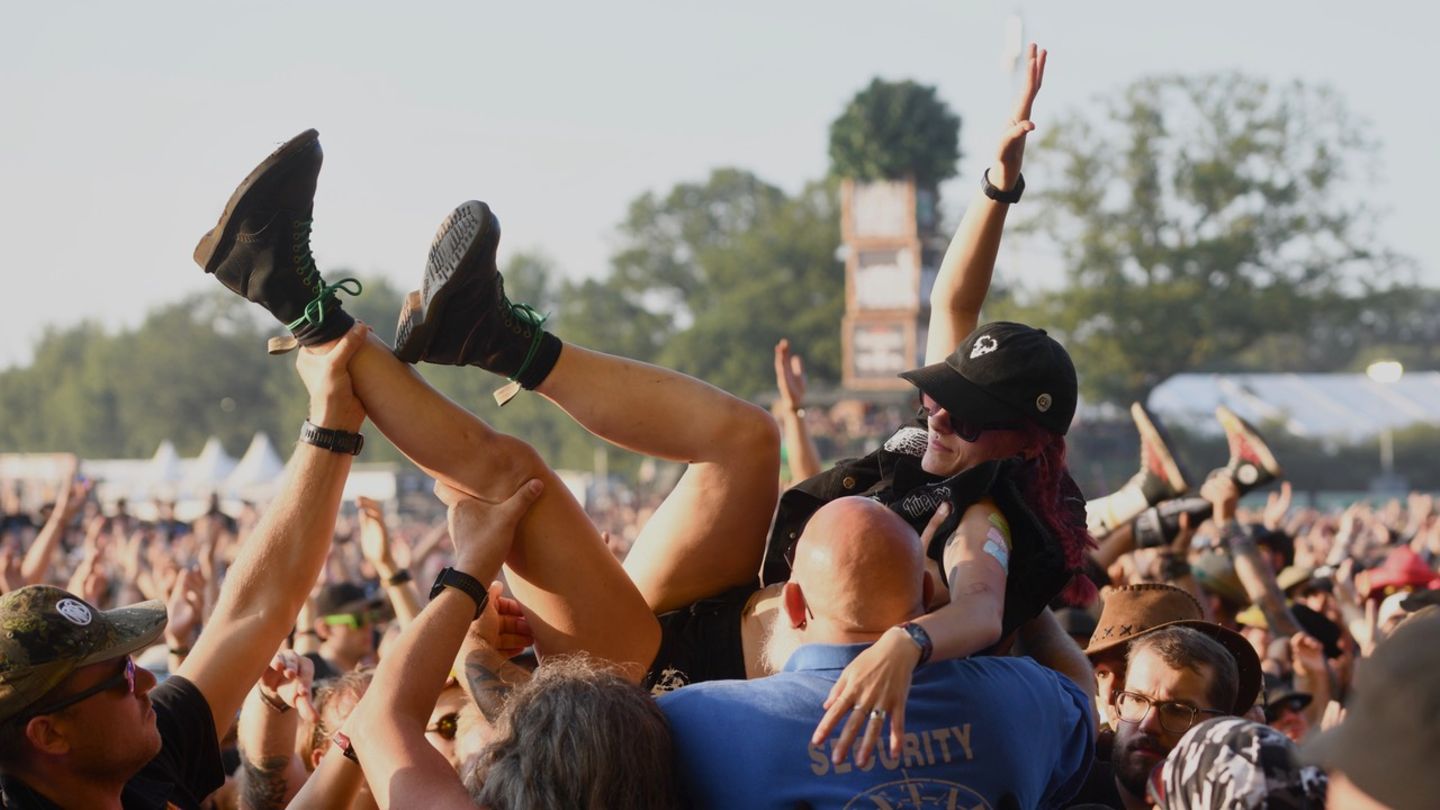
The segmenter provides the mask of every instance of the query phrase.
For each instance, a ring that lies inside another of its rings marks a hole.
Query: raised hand
[[[449,508],[448,514],[450,533],[455,549],[456,566],[473,576],[480,575],[487,578],[495,574],[509,552],[518,524],[544,489],[540,479],[532,479],[523,483],[515,493],[501,503],[491,503],[474,498],[440,482],[436,482],[435,493]]]
[[[383,509],[377,501],[362,496],[357,498],[357,518],[359,525],[359,542],[362,555],[383,574],[394,571],[396,567],[393,553],[390,533],[386,524]]]
[[[806,387],[806,379],[801,356],[791,353],[788,339],[782,338],[775,346],[774,363],[777,389],[779,393],[779,402],[785,409],[792,412],[804,406]]]
[[[191,646],[204,613],[204,598],[206,579],[197,569],[185,569],[178,572],[169,590],[166,606],[168,620],[165,632],[167,644],[173,648],[182,649]]]
[[[1267,502],[1262,515],[1262,522],[1266,529],[1273,531],[1279,530],[1284,525],[1284,519],[1290,508],[1293,498],[1293,490],[1290,482],[1287,480],[1282,483],[1278,492],[1271,492],[1267,497]]]
[[[307,658],[291,650],[282,649],[273,657],[257,683],[257,687],[268,702],[279,702],[298,710],[301,717],[310,722],[319,721],[319,715],[312,701],[311,690],[313,679],[313,663]]]
[[[1291,654],[1292,667],[1296,676],[1302,678],[1325,673],[1327,668],[1323,645],[1316,639],[1304,633],[1298,633],[1290,637],[1289,643]]]
[[[364,323],[358,322],[337,342],[321,347],[308,347],[298,352],[296,364],[300,376],[310,396],[309,418],[312,423],[323,428],[353,432],[358,431],[365,418],[364,407],[354,392],[348,369],[348,362],[365,342],[370,330]]]
[[[1024,152],[1026,135],[1035,129],[1031,117],[1033,105],[1042,83],[1048,52],[1031,43],[1027,49],[1024,82],[1011,119],[1001,139],[995,164],[990,171],[990,182],[998,188],[1009,190],[1019,177]]]

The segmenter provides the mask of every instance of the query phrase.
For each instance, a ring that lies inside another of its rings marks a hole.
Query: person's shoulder
[[[812,684],[817,679],[804,673],[794,672],[782,672],[762,678],[747,680],[720,680],[691,684],[660,696],[657,700],[661,709],[673,719],[700,715],[702,719],[714,718],[717,712],[773,710],[796,699],[811,695],[818,688],[828,689],[828,686]]]
[[[149,697],[157,712],[198,712],[203,710],[207,717],[210,711],[208,700],[197,686],[183,676],[171,675],[148,692]]]

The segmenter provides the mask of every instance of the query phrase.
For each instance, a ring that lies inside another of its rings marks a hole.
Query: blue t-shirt
[[[906,707],[904,745],[899,758],[888,756],[888,729],[868,767],[858,769],[851,758],[837,767],[830,762],[832,739],[816,747],[808,742],[823,713],[822,704],[844,667],[869,645],[805,645],[795,652],[782,673],[751,681],[714,681],[687,686],[658,699],[674,730],[682,781],[697,808],[978,808],[1059,806],[1081,786],[1089,768],[1094,745],[1088,696],[1067,679],[1027,658],[984,657],[934,662],[916,670]],[[1017,803],[999,804],[1008,793]]]

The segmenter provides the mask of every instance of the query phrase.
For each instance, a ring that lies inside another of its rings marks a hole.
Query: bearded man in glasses
[[[1111,758],[1119,797],[1126,810],[1141,810],[1149,806],[1146,800],[1146,783],[1154,767],[1162,762],[1190,727],[1213,717],[1233,714],[1240,680],[1235,659],[1222,645],[1198,629],[1171,625],[1130,641],[1124,686],[1114,697],[1114,709],[1117,725]]]

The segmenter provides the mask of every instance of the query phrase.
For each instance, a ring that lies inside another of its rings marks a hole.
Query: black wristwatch
[[[933,644],[927,631],[921,626],[914,622],[905,622],[899,626],[920,649],[920,657],[916,664],[916,668],[927,663],[933,653]]]
[[[447,587],[452,587],[464,593],[476,603],[475,619],[479,618],[488,603],[488,590],[486,586],[474,577],[450,567],[445,567],[438,574],[430,592],[430,597],[432,601]]]
[[[299,441],[330,451],[344,454],[357,455],[361,452],[364,444],[364,438],[362,434],[324,428],[315,425],[307,419],[304,423],[300,432]]]
[[[987,197],[998,202],[1008,204],[1018,203],[1025,189],[1025,182],[1022,174],[1017,174],[1017,181],[1011,190],[1002,190],[991,184],[988,178],[988,167],[982,175],[982,190]]]

